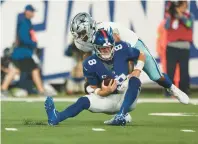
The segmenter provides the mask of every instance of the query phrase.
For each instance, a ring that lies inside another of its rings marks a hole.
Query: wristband
[[[102,88],[96,88],[94,92],[94,94],[98,95],[98,91],[102,90],[100,89]]]
[[[144,62],[140,60],[138,60],[136,65],[135,66],[134,70],[137,69],[141,71],[142,71],[142,70],[144,66]]]

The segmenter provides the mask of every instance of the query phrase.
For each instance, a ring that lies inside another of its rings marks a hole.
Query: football
[[[108,86],[110,82],[112,79],[113,78],[108,77],[104,79],[104,85],[107,86]]]

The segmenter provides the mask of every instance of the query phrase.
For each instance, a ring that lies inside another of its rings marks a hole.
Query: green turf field
[[[94,114],[86,111],[74,118],[63,122],[59,125],[55,127],[48,126],[45,112],[43,102],[34,102],[30,103],[26,102],[1,102],[2,120],[1,132],[2,144],[163,144],[198,144],[198,105],[184,105],[177,103],[165,103],[161,104],[151,103],[144,103],[138,104],[136,110],[131,113],[134,122],[124,127],[107,126],[103,124],[103,121],[112,117],[104,114]],[[177,117],[153,116],[147,115],[150,113],[155,113],[164,112],[180,113],[178,112],[193,114],[193,116]],[[70,103],[64,102],[57,102],[56,106],[58,110],[62,110]],[[91,129],[93,128],[102,128],[107,131],[102,132],[96,132]],[[192,133],[187,133],[180,131],[182,129],[190,129],[196,131]],[[5,128],[17,128],[19,131],[6,131]]]

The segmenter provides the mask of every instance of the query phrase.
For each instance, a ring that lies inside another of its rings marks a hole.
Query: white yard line
[[[179,103],[178,100],[174,99],[160,98],[139,98],[138,101],[138,103]],[[14,98],[2,98],[0,101],[4,101],[19,102],[44,102],[46,98],[45,97],[29,98],[16,98],[12,97]],[[79,98],[54,98],[54,101],[57,102],[74,102]],[[198,98],[194,98],[190,100],[190,103],[196,105],[198,105]]]
[[[186,118],[186,116],[191,117],[191,116],[195,117],[193,116],[197,117],[198,115],[195,113],[173,113],[168,112],[164,113],[150,113],[147,115],[154,116],[163,116],[176,117],[181,117],[185,116]]]
[[[196,132],[194,130],[184,129],[179,131],[188,132]]]
[[[92,128],[92,131],[100,132],[103,131],[107,131],[105,129],[101,128]]]
[[[16,128],[5,128],[6,131],[18,131],[18,129]]]

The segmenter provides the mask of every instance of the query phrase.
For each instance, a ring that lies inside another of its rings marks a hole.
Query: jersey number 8
[[[116,46],[115,47],[115,51],[121,50],[122,49],[122,45],[120,44]]]
[[[88,61],[89,65],[93,65],[96,64],[96,60],[94,59]]]

